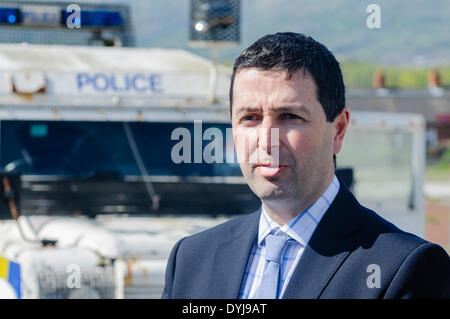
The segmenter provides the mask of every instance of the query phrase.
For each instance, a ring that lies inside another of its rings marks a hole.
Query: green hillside
[[[372,84],[373,74],[378,70],[383,70],[385,77],[385,85],[390,88],[403,88],[412,89],[427,88],[427,79],[430,69],[423,67],[403,67],[388,65],[379,65],[371,63],[353,62],[343,62],[341,66],[345,83],[348,88],[371,88]],[[450,87],[450,65],[437,68],[442,86],[446,87]]]

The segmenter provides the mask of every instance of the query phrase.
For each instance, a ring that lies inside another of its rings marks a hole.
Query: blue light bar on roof
[[[123,27],[124,21],[122,17],[121,12],[117,11],[90,10],[81,10],[80,16],[81,24],[81,28],[86,27]],[[62,23],[65,24],[67,19],[71,13],[63,10],[62,13]],[[73,21],[74,24],[80,24],[79,21]]]
[[[20,10],[17,8],[0,8],[0,24],[11,24],[9,25],[18,24],[20,21]]]

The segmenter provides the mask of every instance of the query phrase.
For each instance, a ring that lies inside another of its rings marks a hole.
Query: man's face
[[[325,113],[316,96],[316,88],[313,78],[302,70],[296,72],[288,80],[286,72],[264,71],[253,68],[239,70],[235,77],[233,95],[232,116],[233,137],[241,169],[250,187],[256,195],[264,201],[304,201],[321,194],[331,181],[334,171],[332,156],[336,153],[335,132],[335,124],[326,121]],[[278,138],[273,137],[277,132]]]

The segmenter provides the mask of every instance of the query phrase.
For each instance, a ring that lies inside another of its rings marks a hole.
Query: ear
[[[349,123],[350,117],[350,110],[348,107],[344,107],[344,108],[341,112],[335,119],[333,123],[334,130],[333,131],[333,152],[334,154],[338,154],[341,150],[343,142],[347,127]]]

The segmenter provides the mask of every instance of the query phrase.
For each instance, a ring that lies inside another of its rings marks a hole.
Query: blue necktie
[[[276,299],[278,296],[278,287],[280,272],[281,266],[280,268],[281,260],[282,256],[281,255],[283,248],[287,242],[284,237],[276,236],[270,234],[265,237],[265,257],[266,261],[264,269],[262,281],[257,293],[256,294],[256,298],[263,299]]]

